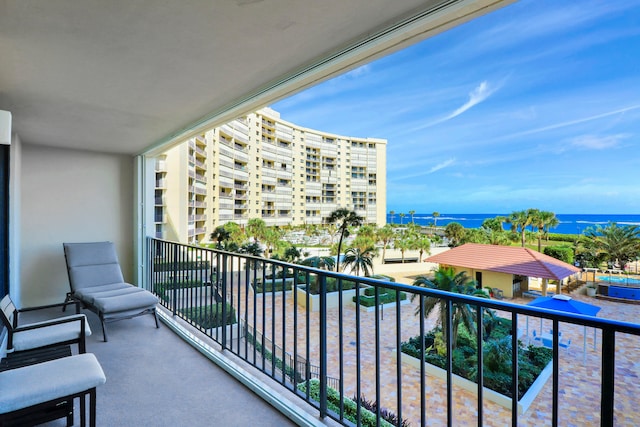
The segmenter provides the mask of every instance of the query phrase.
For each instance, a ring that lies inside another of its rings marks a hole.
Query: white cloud
[[[607,136],[584,135],[571,139],[571,145],[584,149],[599,150],[614,148],[620,145],[621,140],[629,137],[629,134],[618,134]]]
[[[450,166],[454,164],[456,159],[455,158],[451,158],[434,166],[430,169],[429,169],[428,173],[430,174]]]
[[[462,114],[473,107],[483,102],[499,89],[501,85],[495,86],[490,85],[489,82],[485,80],[480,83],[476,88],[469,93],[469,97],[466,103],[461,106],[446,116],[426,124],[414,130],[424,129],[450,120]]]

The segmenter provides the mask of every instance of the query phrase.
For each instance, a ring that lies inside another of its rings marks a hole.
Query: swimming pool
[[[640,284],[640,280],[638,279],[624,277],[616,276],[618,277],[610,276],[598,276],[597,279],[599,281],[618,284],[622,283],[629,284]]]

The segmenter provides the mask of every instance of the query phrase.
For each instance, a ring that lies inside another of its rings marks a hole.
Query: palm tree
[[[382,259],[383,264],[386,254],[386,250],[388,243],[394,238],[395,234],[391,225],[387,224],[379,229],[378,228],[377,235],[377,239],[382,242],[383,246]]]
[[[408,212],[411,218],[411,223],[414,223],[414,214],[417,212],[414,210],[409,210],[409,212]]]
[[[405,251],[412,249],[413,241],[412,237],[408,233],[404,233],[401,237],[394,239],[394,248],[401,251],[402,262],[404,263],[405,255]]]
[[[557,226],[559,222],[554,213],[549,211],[538,211],[540,210],[532,210],[532,220],[531,222],[533,227],[537,228],[538,232],[537,238],[538,242],[538,252],[541,252],[541,242],[542,238],[547,232],[549,227],[553,227]]]
[[[329,217],[327,218],[327,222],[334,224],[338,224],[338,229],[340,232],[340,237],[338,245],[336,264],[336,272],[339,272],[340,256],[343,239],[349,235],[349,230],[347,229],[351,226],[359,226],[363,223],[364,219],[358,215],[355,212],[345,208],[339,208],[330,213]]]
[[[526,227],[532,224],[533,219],[538,211],[537,209],[528,209],[521,211],[514,211],[507,217],[506,222],[511,224],[512,231],[520,233],[521,239],[521,243],[522,247],[525,247],[526,239]]]
[[[247,232],[249,236],[253,237],[256,242],[263,239],[267,228],[265,221],[260,218],[253,218],[248,221],[247,226]]]
[[[369,247],[363,250],[357,247],[350,247],[345,253],[343,266],[343,270],[350,265],[358,277],[360,274],[361,269],[366,277],[370,276],[373,272],[373,264],[372,260],[375,249],[374,247]]]
[[[335,264],[336,260],[330,256],[314,256],[305,259],[300,262],[300,265],[302,265],[325,270],[331,270]]]
[[[606,227],[598,226],[595,228],[590,228],[585,231],[585,238],[589,240],[594,247],[608,260],[608,263],[613,265],[618,264],[622,269],[629,262],[637,257],[640,252],[640,228],[637,226],[629,225],[618,227],[616,223],[609,223]]]
[[[441,267],[434,271],[433,279],[420,276],[414,280],[413,285],[433,289],[467,295],[471,295],[485,298],[489,297],[481,290],[476,288],[476,282],[471,279],[467,276],[466,272],[462,271],[456,274],[452,267]],[[475,329],[475,311],[467,304],[453,302],[451,315],[452,323],[452,347],[455,348],[457,343],[458,329],[460,323],[462,322],[470,333],[474,333]],[[448,302],[443,299],[435,297],[425,297],[422,314],[419,305],[416,309],[416,315],[422,315],[426,318],[438,308],[439,316],[438,323],[443,330],[447,324],[447,308]],[[414,293],[412,300],[419,295]]]
[[[400,220],[400,225],[404,224],[403,223],[403,219],[406,215],[405,213],[401,213],[399,214]]]
[[[267,227],[262,237],[264,240],[266,246],[265,255],[266,258],[269,258],[269,255],[274,246],[279,242],[283,235],[283,231],[276,227]]]
[[[419,252],[419,262],[422,262],[423,253],[427,253],[429,256],[431,247],[431,243],[430,239],[426,236],[421,234],[420,236],[415,239],[415,246],[416,248]]]
[[[462,242],[464,238],[465,234],[465,229],[460,223],[456,222],[450,222],[445,228],[445,236],[449,241],[449,246],[454,247],[459,246]]]
[[[440,213],[436,211],[435,210],[432,214],[432,215],[434,222],[434,227],[437,227],[437,219],[440,215]]]
[[[210,236],[211,240],[216,241],[216,249],[224,249],[225,243],[229,240],[231,235],[229,231],[226,230],[224,226],[218,226],[213,231]]]
[[[393,223],[395,212],[396,211],[392,210],[389,212],[391,223],[392,225]]]

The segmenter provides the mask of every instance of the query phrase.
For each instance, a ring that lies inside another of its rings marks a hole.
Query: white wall
[[[62,242],[83,242],[109,240],[115,242],[125,278],[133,282],[134,209],[133,205],[134,183],[134,159],[128,156],[61,149],[23,144],[21,156],[20,191],[21,196],[19,261],[20,267],[20,300],[22,306],[26,306],[62,302],[69,289]]]

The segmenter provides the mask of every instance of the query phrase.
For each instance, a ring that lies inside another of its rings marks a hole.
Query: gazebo
[[[456,271],[464,271],[482,287],[488,286],[502,290],[505,296],[513,297],[515,293],[522,290],[519,278],[542,278],[542,295],[546,297],[548,280],[558,280],[559,286],[556,293],[560,293],[560,283],[564,279],[580,272],[579,268],[549,256],[528,248],[520,247],[468,243],[429,257],[423,261],[454,267]]]

